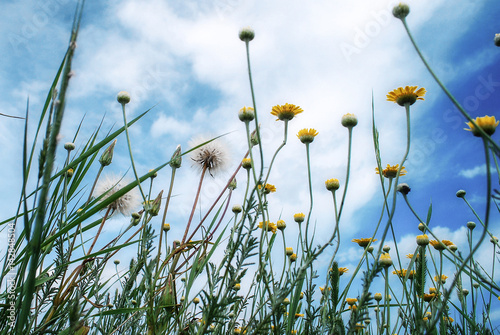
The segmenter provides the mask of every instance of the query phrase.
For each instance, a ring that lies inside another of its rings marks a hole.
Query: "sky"
[[[191,139],[200,135],[215,136],[223,134],[231,155],[228,171],[207,181],[202,192],[200,211],[208,207],[246,151],[244,124],[237,119],[238,109],[252,104],[246,62],[245,44],[238,39],[238,30],[248,26],[255,30],[255,38],[249,45],[256,101],[267,163],[283,139],[283,124],[270,115],[272,106],[290,103],[300,106],[305,111],[291,121],[287,144],[280,153],[268,181],[278,189],[269,199],[272,216],[283,218],[288,224],[287,237],[293,239],[297,232],[293,224],[293,213],[308,211],[309,205],[305,149],[295,135],[301,128],[315,128],[320,133],[311,145],[312,179],[315,198],[312,219],[316,225],[317,243],[325,242],[332,230],[334,219],[331,195],[324,188],[324,180],[338,178],[343,188],[347,163],[347,130],[340,125],[342,115],[353,112],[360,122],[354,129],[350,180],[341,225],[342,240],[338,260],[340,266],[354,267],[362,251],[350,239],[369,236],[380,214],[382,203],[380,181],[374,170],[376,165],[372,135],[372,96],[375,110],[375,121],[380,134],[382,165],[400,163],[406,147],[406,126],[404,108],[386,100],[386,93],[400,86],[413,85],[426,88],[425,101],[419,101],[411,107],[411,150],[405,166],[408,173],[399,180],[411,186],[410,201],[420,216],[425,217],[432,202],[431,228],[442,238],[452,240],[460,248],[467,248],[465,224],[477,220],[472,212],[455,194],[460,188],[466,190],[469,202],[482,217],[485,209],[485,164],[481,141],[462,129],[466,122],[428,73],[411,44],[400,21],[390,14],[395,1],[269,1],[219,0],[207,3],[199,1],[88,1],[85,7],[75,55],[61,142],[69,142],[83,118],[82,140],[94,130],[104,117],[103,129],[118,128],[123,122],[116,94],[125,89],[133,97],[127,109],[129,119],[152,107],[147,116],[131,128],[132,147],[139,175],[169,160],[177,145],[186,150]],[[493,45],[494,34],[500,32],[498,21],[500,7],[495,0],[477,1],[422,0],[408,2],[411,9],[407,22],[419,46],[438,76],[472,116],[498,115],[500,76],[500,49]],[[0,47],[4,51],[0,68],[0,113],[24,117],[28,96],[33,130],[49,87],[66,50],[76,2],[71,0],[45,1],[2,1],[0,8],[2,13]],[[0,124],[1,187],[0,206],[4,218],[14,214],[20,190],[23,120],[1,117]],[[174,188],[174,208],[169,215],[173,236],[181,234],[194,197],[198,174],[186,157]],[[399,196],[394,225],[401,254],[412,252],[418,223]],[[126,172],[130,167],[125,138],[120,136],[110,171],[118,174]],[[163,169],[155,183],[153,193],[168,189],[169,171]],[[105,228],[108,234],[116,234],[129,220],[115,218],[115,223]],[[484,250],[477,255],[482,264],[491,264],[491,247],[485,242]],[[498,210],[493,209],[490,228],[493,234],[500,235]],[[330,259],[327,251],[317,264],[324,264]],[[498,178],[495,174],[493,186],[498,187]],[[244,184],[244,174],[236,176]],[[57,154],[62,163],[62,148]]]

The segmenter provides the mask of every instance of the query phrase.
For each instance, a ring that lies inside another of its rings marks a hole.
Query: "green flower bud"
[[[117,140],[115,139],[109,147],[104,151],[99,160],[100,164],[103,166],[107,166],[111,164],[113,156],[114,147],[116,143]]]

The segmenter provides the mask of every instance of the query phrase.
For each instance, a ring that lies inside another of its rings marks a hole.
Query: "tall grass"
[[[268,158],[260,135],[258,105],[253,87],[250,48],[254,35],[251,29],[240,30],[240,39],[245,43],[252,107],[243,107],[238,114],[245,132],[247,147],[240,155],[241,162],[232,172],[213,204],[198,218],[194,215],[206,179],[215,176],[226,159],[220,137],[200,141],[184,153],[179,146],[170,160],[141,176],[134,166],[133,147],[128,132],[148,111],[128,121],[127,105],[131,98],[126,92],[119,92],[117,99],[123,111],[123,127],[104,135],[100,125],[87,140],[80,139],[78,129],[72,142],[65,144],[66,157],[56,157],[58,141],[84,2],[78,5],[67,51],[47,95],[33,142],[28,144],[26,131],[24,138],[22,188],[16,213],[0,222],[1,227],[9,233],[9,245],[0,277],[3,286],[0,325],[0,334],[389,334],[486,334],[498,332],[498,326],[489,316],[500,290],[494,280],[498,240],[490,232],[490,211],[499,208],[498,195],[493,194],[491,163],[492,157],[498,174],[499,144],[491,138],[497,124],[494,118],[471,118],[434,74],[415,43],[405,19],[409,11],[400,3],[393,12],[402,22],[412,42],[431,74],[468,120],[472,133],[483,141],[486,169],[485,211],[482,215],[471,206],[464,190],[456,193],[476,217],[477,223],[467,222],[469,250],[458,250],[452,241],[444,240],[433,231],[432,206],[425,214],[414,210],[408,196],[409,186],[398,181],[407,172],[404,165],[411,150],[411,105],[424,103],[425,89],[406,87],[389,92],[388,99],[402,106],[406,114],[406,149],[399,161],[383,167],[375,107],[372,102],[372,128],[375,165],[379,174],[383,200],[379,217],[372,220],[373,231],[354,241],[363,251],[357,265],[350,269],[339,266],[337,256],[341,233],[340,224],[345,206],[351,170],[352,139],[356,134],[357,117],[347,113],[340,121],[348,133],[345,180],[329,179],[324,184],[331,195],[335,224],[324,244],[316,244],[313,216],[315,194],[325,191],[313,189],[314,158],[310,149],[319,133],[313,129],[303,129],[296,135],[304,145],[303,158],[307,171],[308,207],[306,213],[290,213],[299,229],[298,241],[285,240],[287,222],[275,217],[269,199],[277,189],[267,182],[280,152],[289,142],[288,126],[303,109],[291,104],[273,106],[273,113],[283,125],[283,142]],[[198,186],[191,191],[194,201],[182,236],[172,236],[166,219],[172,197],[176,175],[186,155],[190,155],[199,170]],[[397,206],[407,206],[413,215],[407,219],[422,231],[415,239],[414,252],[406,258],[400,253],[392,223]],[[130,182],[124,176],[106,177],[107,167],[113,164],[114,146],[121,133],[125,136],[134,177]],[[100,232],[114,214],[131,218],[129,225],[111,239]],[[492,249],[492,269],[484,269],[474,258],[480,247]],[[157,174],[170,176],[166,193],[152,194]],[[131,253],[135,252],[125,271],[119,271],[117,256]],[[317,259],[327,250],[332,254],[328,269],[319,269]],[[242,199],[234,199],[233,190],[238,187],[244,190]],[[445,266],[453,266],[455,274],[442,273]],[[116,267],[116,274],[111,276],[104,270]],[[33,159],[40,147],[38,165]],[[26,129],[31,121],[27,108]],[[374,292],[374,287],[384,287],[382,292]],[[207,280],[200,290],[199,279]],[[386,245],[390,240],[394,245],[394,250]],[[397,286],[389,278],[398,277]]]

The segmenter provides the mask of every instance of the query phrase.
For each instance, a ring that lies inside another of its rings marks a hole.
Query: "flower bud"
[[[386,245],[383,247],[383,251],[387,253],[388,252],[390,251],[390,246]]]
[[[115,261],[114,259],[114,264],[117,265],[121,264],[120,263],[120,260],[116,259]]]
[[[125,91],[120,91],[117,95],[117,100],[120,104],[124,105],[129,103],[131,99],[129,93]]]
[[[286,224],[284,220],[278,220],[276,224],[277,224],[277,228],[281,230],[282,231],[286,228]]]
[[[104,151],[99,160],[99,163],[103,166],[107,166],[111,164],[113,156],[114,147],[116,143],[117,140],[115,139],[109,147]]]
[[[197,297],[196,296],[193,300],[194,305],[195,304],[198,304],[200,301],[201,300]]]
[[[252,146],[255,146],[259,144],[259,139],[257,135],[257,131],[255,129],[251,134],[250,141]],[[260,128],[260,125],[259,126]]]
[[[161,205],[161,201],[163,192],[163,190],[162,190],[153,202],[149,201],[146,202],[144,207],[145,207],[146,212],[147,212],[152,216],[157,216],[159,213]]]
[[[242,167],[247,170],[252,168],[252,162],[250,158],[244,158],[242,161]]]
[[[170,229],[170,224],[166,223],[164,223],[162,228],[164,232],[168,232]]]
[[[75,171],[71,168],[69,168],[66,172],[66,176],[67,178],[71,178],[73,176],[74,172]]]
[[[228,189],[232,190],[236,189],[237,185],[237,183],[236,178],[233,178],[229,184],[228,187]]]
[[[404,195],[407,195],[411,190],[411,189],[407,183],[402,183],[397,186],[397,191]]]
[[[242,107],[238,113],[238,116],[241,121],[246,122],[252,121],[255,117],[254,109],[251,107]]]
[[[71,151],[75,149],[75,144],[71,142],[66,143],[64,144],[64,148],[68,151]]]
[[[460,190],[456,192],[456,196],[460,198],[464,198],[465,194],[466,196],[466,191],[464,190]]]
[[[293,253],[293,248],[291,247],[286,247],[286,254],[287,256],[291,256]]]
[[[140,221],[141,217],[141,214],[135,212],[131,214],[131,224],[132,226],[136,226]]]
[[[338,190],[340,186],[339,181],[338,179],[329,179],[325,181],[325,185],[327,190],[332,192]]]
[[[427,229],[426,228],[425,224],[421,223],[419,223],[418,228],[418,229],[423,232]]]
[[[418,245],[423,246],[425,246],[429,244],[429,239],[428,235],[424,234],[423,235],[419,235],[416,237],[416,241]]]
[[[239,35],[240,40],[245,41],[243,42],[248,42],[254,39],[255,34],[254,30],[249,27],[245,27],[240,30]]]
[[[348,113],[344,115],[343,114],[341,121],[342,126],[346,127],[347,128],[352,128],[357,125],[358,121],[357,117],[354,114]]]
[[[380,293],[375,293],[374,298],[375,300],[379,302],[380,301],[382,300],[382,294]]]
[[[379,260],[378,262],[381,266],[386,267],[392,266],[393,262],[389,254],[387,253],[385,253],[381,255]]]
[[[232,208],[232,212],[236,214],[242,212],[242,207],[239,205],[234,205]]]
[[[500,47],[500,34],[496,33],[498,34],[495,34],[494,39],[494,44],[498,47]]]
[[[394,7],[392,12],[394,17],[398,18],[402,20],[405,19],[408,14],[409,14],[410,10],[408,5],[403,3],[399,3],[399,5],[397,5]]]
[[[172,155],[169,165],[170,163],[171,168],[176,169],[181,167],[182,160],[181,153],[181,147],[182,146],[178,145],[173,155]]]
[[[468,222],[467,223],[467,227],[471,230],[473,230],[476,226],[476,224],[474,222],[470,221]]]
[[[290,262],[295,262],[297,258],[297,255],[294,253],[293,253],[288,257],[290,258]]]

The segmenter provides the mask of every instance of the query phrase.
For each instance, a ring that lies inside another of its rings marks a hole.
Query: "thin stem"
[[[190,225],[192,221],[196,207],[199,197],[202,185],[207,168],[207,167],[208,166],[204,165],[202,171],[200,179],[198,188],[193,205],[192,209],[186,228],[181,244],[184,244],[186,240],[187,235],[189,231]]]
[[[126,114],[125,107],[125,103],[121,103],[122,109],[122,111],[124,123],[124,127],[126,135],[129,154],[134,175],[138,185],[142,198],[145,203],[146,199],[146,198],[141,186],[141,183],[137,173],[133,157],[130,140],[128,129]]]

